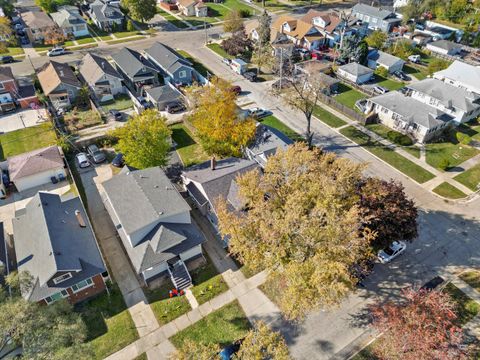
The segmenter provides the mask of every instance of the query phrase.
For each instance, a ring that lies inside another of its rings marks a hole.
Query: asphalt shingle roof
[[[158,103],[161,102],[172,102],[178,100],[182,96],[180,92],[170,85],[168,84],[161,86],[147,89],[146,92],[148,95]]]
[[[351,63],[346,64],[339,67],[338,69],[355,76],[357,77],[362,76],[368,74],[372,74],[373,70],[367,67],[355,62],[351,62]]]
[[[122,19],[124,18],[124,15],[118,6],[113,4],[107,4],[105,1],[97,0],[90,5],[90,11],[97,20],[101,22],[104,22],[109,20]]]
[[[33,175],[47,171],[64,167],[64,162],[57,145],[39,149],[8,158],[8,167],[10,175],[10,179],[14,181],[20,178]]]
[[[49,61],[51,62],[46,64],[37,72],[38,79],[42,88],[44,92],[47,96],[56,90],[59,85],[63,83],[76,87],[80,89],[82,86],[81,82],[78,80],[73,71],[68,64],[60,63],[53,61]]]
[[[401,62],[405,63],[405,61],[400,58],[390,54],[374,49],[376,50],[371,50],[368,55],[368,59],[375,61],[378,63],[388,67],[395,65],[397,62]]]
[[[95,84],[95,83],[105,75],[109,75],[117,78],[122,79],[121,75],[117,72],[114,68],[105,58],[89,53],[87,53],[82,60],[82,62],[79,67],[79,71],[87,83],[91,85]]]
[[[445,79],[449,79],[459,83],[460,85],[469,89],[470,90],[480,94],[480,66],[475,66],[456,60],[446,69],[435,73],[433,77],[443,80]]]
[[[145,53],[166,72],[172,74],[183,66],[192,67],[192,64],[187,60],[170,48],[161,43],[155,42],[149,49],[145,50]]]
[[[369,16],[381,19],[385,19],[390,16],[392,15],[392,11],[376,7],[371,6],[366,4],[356,4],[352,9],[352,13],[357,13],[369,15]]]
[[[156,71],[155,66],[146,58],[142,54],[137,51],[127,48],[123,48],[117,53],[111,56],[115,62],[122,70],[126,74],[130,77],[133,78],[145,68]]]

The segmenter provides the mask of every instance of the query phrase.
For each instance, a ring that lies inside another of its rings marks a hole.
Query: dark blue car
[[[219,354],[220,360],[228,360],[232,359],[233,355],[237,353],[239,351],[241,343],[242,343],[243,339],[235,341],[233,344],[232,344],[224,348]]]

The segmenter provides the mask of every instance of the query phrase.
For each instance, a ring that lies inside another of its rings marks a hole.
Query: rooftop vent
[[[75,210],[75,215],[79,224],[80,227],[85,228],[86,226],[86,224],[80,211],[79,210]]]
[[[216,168],[217,163],[216,160],[215,156],[214,155],[211,159],[210,164],[211,162],[211,170],[215,170]]]

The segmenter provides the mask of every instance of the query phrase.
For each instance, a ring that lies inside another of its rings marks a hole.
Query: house
[[[67,299],[71,303],[77,303],[103,292],[105,288],[106,268],[101,255],[92,229],[83,206],[79,197],[63,201],[59,195],[39,191],[27,204],[25,208],[20,209],[15,212],[15,218],[12,220],[16,258],[19,272],[28,272],[32,278],[32,288],[23,289],[22,294],[27,300],[44,304],[50,304],[63,298]]]
[[[41,11],[28,11],[20,14],[22,20],[25,25],[25,29],[24,30],[31,43],[39,43],[43,42],[46,33],[56,26],[53,20],[45,13]]]
[[[165,83],[171,83],[175,85],[190,85],[195,81],[199,81],[201,77],[194,69],[191,63],[172,49],[159,42],[156,42],[149,48],[145,52],[146,57],[153,65],[157,67],[158,71],[162,73]]]
[[[39,106],[39,101],[33,84],[22,79],[20,80],[15,79],[11,68],[7,66],[0,67],[0,111],[5,112],[15,110],[17,104],[23,109],[28,108],[35,108]]]
[[[340,66],[337,70],[337,75],[344,78],[357,84],[362,84],[369,81],[373,76],[374,71],[367,67],[355,62],[351,62],[351,63]]]
[[[202,244],[205,240],[204,236],[192,222],[190,215],[190,207],[167,177],[165,173],[160,167],[156,167],[140,170],[124,167],[120,173],[103,183],[104,191],[104,204],[114,223],[132,265],[135,270],[147,284],[155,278],[170,276],[175,286],[181,289],[191,284],[191,279],[187,269],[189,262],[192,266],[196,263],[195,259],[203,259],[202,250]]]
[[[58,146],[54,145],[11,157],[7,159],[10,178],[19,192],[23,191],[46,184],[51,183],[53,177],[58,180],[65,180],[67,175],[63,156],[59,150]]]
[[[58,9],[58,11],[50,14],[50,15],[53,20],[63,32],[65,36],[69,37],[72,36],[76,38],[90,35],[88,30],[87,23],[80,14],[78,8],[74,6],[63,6]]]
[[[219,198],[226,200],[233,208],[238,209],[239,200],[236,196],[236,185],[235,180],[237,176],[249,171],[254,170],[259,168],[257,162],[252,160],[235,158],[232,157],[216,161],[214,157],[209,161],[190,167],[183,171],[181,177],[185,188],[194,201],[200,211],[212,224],[218,232],[218,221],[215,208]]]
[[[294,142],[287,136],[281,132],[271,127],[258,123],[256,129],[255,139],[245,150],[245,156],[249,159],[257,162],[260,167],[265,168],[269,156],[274,155],[278,149],[284,150]]]
[[[38,80],[44,93],[50,100],[54,108],[58,109],[70,107],[76,98],[79,91],[82,87],[82,83],[78,80],[73,71],[68,64],[60,63],[53,61],[51,61],[40,68],[37,72]]]
[[[151,102],[154,107],[160,111],[165,110],[166,105],[173,102],[182,100],[182,94],[173,86],[169,82],[165,85],[145,90],[147,100]]]
[[[323,12],[311,9],[300,19],[304,22],[309,23],[315,26],[318,31],[324,36],[322,44],[327,46],[332,47],[340,43],[341,32],[343,27],[345,25],[338,14],[334,12]],[[344,36],[350,36],[355,32],[353,28],[346,26]]]
[[[100,102],[106,102],[114,99],[114,97],[125,92],[125,90],[122,82],[123,78],[105,58],[95,55],[91,53],[87,53],[83,58],[79,66],[79,71],[84,80]]]
[[[313,59],[294,64],[294,73],[298,75],[302,74],[308,78],[313,77],[317,81],[321,81],[326,88],[326,93],[329,94],[337,90],[340,81],[334,77],[327,75],[332,72],[331,63],[327,61]]]
[[[367,24],[368,28],[374,30],[380,30],[388,33],[401,24],[402,19],[393,12],[389,10],[383,8],[379,8],[375,7],[365,4],[357,3],[352,9],[351,14],[357,19],[362,21],[362,23]]]
[[[453,117],[438,109],[430,105],[403,94],[397,91],[393,91],[388,93],[367,99],[366,113],[373,113],[377,115],[379,122],[390,128],[408,135],[420,143],[425,143],[436,138],[442,134],[453,120]]]
[[[406,86],[408,95],[417,100],[435,107],[453,117],[457,123],[467,122],[475,119],[480,116],[480,95],[459,87],[454,86],[434,78],[430,78],[418,82],[414,82]]]
[[[463,88],[467,90],[475,93],[480,94],[480,67],[471,65],[460,61],[454,61],[448,68],[435,73],[433,75],[434,78],[444,81],[444,82],[454,86]]]
[[[117,53],[112,55],[112,58],[117,71],[122,75],[125,84],[130,90],[136,93],[141,93],[144,88],[154,87],[159,84],[159,71],[151,61],[140,53],[134,50],[124,47]]]
[[[185,16],[207,17],[208,15],[208,8],[202,1],[194,0],[176,0],[176,4],[181,13]]]
[[[426,48],[432,52],[444,55],[448,55],[452,56],[459,55],[462,51],[462,45],[456,43],[448,40],[439,40],[437,41],[431,42],[426,45]]]
[[[324,37],[315,26],[310,23],[305,22],[288,15],[281,15],[276,19],[272,25],[272,32],[271,36],[273,41],[280,41],[282,38],[287,39],[297,46],[306,48],[311,50],[319,48],[324,41]]]
[[[367,59],[368,68],[369,67],[375,71],[379,66],[385,68],[389,73],[393,73],[398,71],[402,71],[405,61],[400,58],[382,51],[375,49],[371,49],[368,54]]]
[[[90,9],[87,13],[96,26],[105,31],[111,31],[116,27],[120,29],[123,27],[125,17],[120,8],[118,4],[107,1],[101,0],[96,0],[90,4]]]
[[[259,36],[258,29],[260,24],[259,23],[258,19],[254,19],[254,20],[249,21],[244,25],[245,27],[245,32],[248,38],[254,41],[258,41],[259,40]]]

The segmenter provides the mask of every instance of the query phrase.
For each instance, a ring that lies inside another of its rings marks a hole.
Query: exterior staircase
[[[183,290],[187,288],[192,285],[192,280],[190,275],[183,261],[180,260],[175,263],[168,266],[168,271],[170,275],[172,281],[174,285],[177,290]]]

